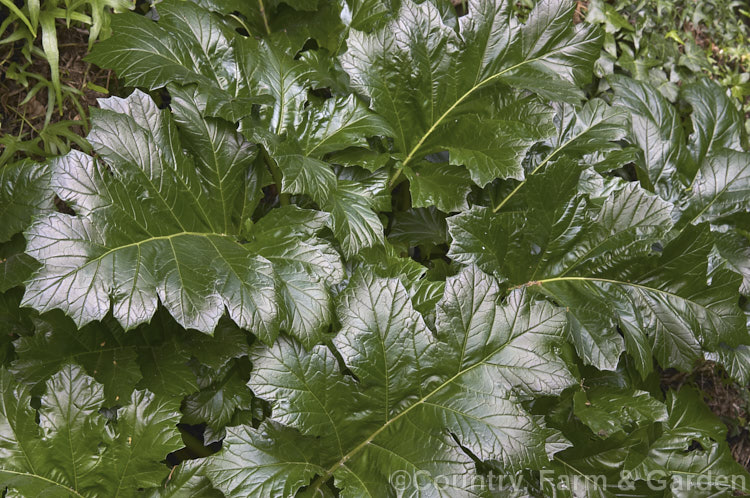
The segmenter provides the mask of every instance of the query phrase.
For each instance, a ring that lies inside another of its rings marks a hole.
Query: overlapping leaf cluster
[[[2,322],[0,388],[0,483],[14,493],[66,495],[292,496],[298,493],[326,496],[483,496],[727,496],[750,490],[745,471],[731,459],[723,427],[691,389],[661,391],[657,374],[666,368],[689,371],[705,360],[715,361],[740,383],[750,382],[750,343],[743,304],[750,287],[750,242],[747,236],[750,155],[744,150],[743,121],[731,99],[709,81],[683,87],[679,109],[650,86],[618,76],[591,82],[601,40],[598,31],[573,21],[574,2],[542,0],[522,23],[504,0],[474,0],[460,17],[450,1],[374,0],[266,2],[262,11],[243,2],[164,0],[150,18],[126,12],[112,19],[116,36],[98,45],[89,59],[136,88],[129,96],[103,100],[92,114],[91,155],[75,151],[47,164],[22,163],[0,171]],[[223,443],[216,455],[180,450],[178,422],[185,438],[198,429],[205,444]],[[689,480],[701,474],[709,479],[698,495]]]

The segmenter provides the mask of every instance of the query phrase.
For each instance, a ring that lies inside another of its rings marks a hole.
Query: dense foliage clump
[[[90,153],[76,150],[43,164],[26,161],[0,169],[0,292],[4,333],[0,338],[0,484],[23,496],[134,496],[393,496],[729,496],[750,491],[750,475],[731,457],[724,427],[693,388],[661,388],[658,375],[665,369],[688,370],[712,360],[739,383],[750,383],[750,338],[744,306],[750,287],[748,224],[750,172],[743,117],[722,87],[700,78],[679,88],[675,106],[657,87],[621,74],[599,74],[604,34],[592,24],[578,22],[575,2],[543,0],[519,19],[516,5],[503,0],[475,0],[457,9],[447,0],[266,1],[262,9],[239,2],[163,0],[150,18],[127,12],[111,18],[114,36],[96,45],[88,61],[115,72],[122,83],[136,88],[126,96],[103,99],[91,113]],[[689,487],[698,475],[704,488]]]
[[[744,2],[736,0],[709,0],[698,2],[690,0],[641,0],[634,2],[622,0],[593,0],[586,3],[586,22],[601,26],[605,33],[602,56],[595,69],[601,76],[616,71],[626,72],[636,79],[649,82],[655,86],[672,102],[678,102],[680,86],[708,76],[729,90],[745,114],[750,110],[750,76],[747,72],[747,65],[750,60],[750,12]]]

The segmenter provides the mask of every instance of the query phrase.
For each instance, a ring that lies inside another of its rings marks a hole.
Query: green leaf
[[[12,288],[23,284],[39,267],[38,263],[32,258],[24,253],[26,242],[21,234],[16,234],[11,240],[5,243],[0,243],[0,292],[4,292]]]
[[[497,111],[500,119],[480,119],[466,123],[459,128],[446,128],[436,140],[449,151],[451,164],[465,165],[474,183],[481,187],[497,178],[512,178],[520,180],[524,177],[522,162],[532,145],[551,136],[553,130],[549,123],[552,117],[551,109],[541,106],[534,106],[534,102],[522,101]],[[537,119],[548,126],[536,124]]]
[[[228,496],[291,496],[301,487],[307,484],[316,475],[326,471],[314,461],[311,455],[320,455],[325,452],[314,440],[304,438],[295,430],[267,421],[257,429],[246,426],[228,429],[224,444],[224,449],[220,454],[209,459],[206,473],[214,486],[221,490]]]
[[[460,476],[472,471],[473,462],[456,441],[483,460],[493,460],[509,468],[536,467],[547,461],[546,440],[552,433],[522,407],[520,400],[532,394],[558,394],[573,381],[566,367],[554,357],[553,349],[560,339],[564,326],[563,314],[548,304],[530,302],[521,291],[514,292],[504,306],[497,303],[500,290],[494,280],[475,269],[468,269],[450,280],[438,308],[436,337],[410,303],[406,290],[397,279],[379,279],[359,273],[341,298],[338,313],[342,328],[333,342],[347,367],[359,381],[341,374],[336,357],[326,348],[318,345],[309,353],[293,342],[281,338],[272,348],[260,347],[254,353],[255,373],[250,383],[256,395],[273,401],[273,420],[283,425],[283,433],[271,425],[231,432],[222,452],[210,461],[208,473],[214,485],[234,497],[256,490],[284,490],[285,494],[293,493],[316,473],[320,476],[311,487],[316,491],[333,475],[343,495],[381,494],[393,491],[388,477],[398,471]],[[459,482],[451,491],[468,492]],[[318,440],[328,451],[315,450]]]
[[[448,234],[445,216],[434,208],[419,208],[401,212],[395,214],[392,227],[388,235],[390,241],[403,244],[410,247],[417,246],[430,246],[448,243]]]
[[[189,365],[190,355],[182,350],[173,336],[165,341],[154,344],[149,344],[146,338],[139,348],[138,362],[142,377],[138,387],[142,389],[146,389],[167,400],[180,400],[187,394],[198,391],[199,387],[194,374]],[[147,331],[140,333],[144,336]]]
[[[750,381],[750,347],[746,345],[741,345],[735,348],[720,347],[714,352],[709,353],[705,356],[707,360],[715,361],[721,363],[727,372],[729,376],[737,382],[743,385]]]
[[[116,483],[100,483],[101,492],[116,496],[129,490],[159,486],[164,478],[164,468],[163,461],[166,453],[180,448],[182,442],[176,426],[180,416],[172,402],[165,400],[157,400],[154,394],[147,391],[135,391],[128,405],[118,410],[117,420],[113,425],[113,434],[109,433],[109,447],[102,460],[103,475],[108,476],[117,475]]]
[[[254,68],[252,77],[258,79],[262,88],[273,96],[276,103],[272,110],[273,114],[261,119],[272,135],[261,134],[258,138],[268,149],[271,159],[275,161],[282,173],[281,190],[286,193],[308,195],[319,205],[324,206],[337,186],[337,178],[330,165],[321,159],[326,155],[349,147],[367,145],[365,137],[390,133],[388,125],[353,96],[328,99],[320,105],[307,101],[305,89],[301,82],[306,75],[303,66],[289,55],[261,47],[261,54],[266,56],[258,58],[259,69]],[[250,120],[248,127],[259,124]]]
[[[390,127],[385,121],[366,107],[361,101],[351,95],[345,98],[336,97],[325,100],[322,105],[312,107],[301,116],[302,121],[298,126],[296,132],[300,144],[306,156],[320,157],[329,153],[351,147],[368,145],[364,137],[390,134]]]
[[[743,277],[740,293],[746,296],[750,293],[750,240],[741,233],[734,231],[730,231],[716,236],[716,248],[721,258],[727,265],[731,269]]]
[[[12,289],[4,293],[0,293],[0,338],[0,357],[3,365],[7,365],[8,361],[13,358],[13,352],[12,341],[22,335],[28,334],[33,328],[31,317],[28,311],[20,308],[20,304],[23,293],[21,289]]]
[[[333,317],[333,304],[324,279],[306,269],[301,265],[296,266],[290,265],[279,271],[281,291],[284,299],[283,306],[285,320],[282,325],[287,330],[306,346],[310,347],[322,341],[328,329]]]
[[[315,11],[318,7],[320,0],[269,0],[268,3],[269,6],[275,6],[281,3],[284,3],[288,5],[297,10],[308,11]]]
[[[254,118],[245,124],[267,148],[271,159],[276,163],[282,175],[280,186],[282,192],[308,195],[321,207],[331,213],[334,233],[347,255],[382,242],[382,228],[373,210],[372,192],[358,190],[354,183],[338,180],[331,166],[322,160],[325,155],[355,145],[366,144],[365,137],[387,132],[389,126],[354,97],[329,99],[321,105],[307,102],[307,94],[303,82],[307,72],[303,65],[287,52],[268,44],[261,44],[256,52],[248,45],[244,68],[253,73],[248,77],[257,81],[262,91],[274,96],[274,107],[261,113],[259,124]],[[260,131],[253,126],[261,126],[269,129]],[[385,183],[381,179],[374,177],[377,183]]]
[[[62,107],[63,103],[62,92],[62,86],[60,76],[60,53],[58,47],[58,37],[55,22],[55,15],[51,12],[47,10],[40,12],[39,23],[42,33],[42,45],[44,56],[49,66],[51,84],[54,91],[55,100],[60,108],[60,116],[62,116]]]
[[[702,164],[706,157],[723,149],[743,150],[740,144],[742,125],[742,118],[733,101],[726,94],[721,87],[706,78],[681,88],[682,96],[692,107],[692,121],[694,130],[689,142],[695,164]]]
[[[471,182],[468,171],[463,167],[445,163],[439,164],[424,162],[405,169],[404,174],[409,180],[413,207],[422,208],[435,207],[446,213],[461,211],[468,208],[467,197],[471,190]]]
[[[295,49],[303,49],[308,40],[314,40],[318,47],[333,52],[339,49],[344,40],[345,26],[341,17],[342,1],[317,2],[305,1],[307,5],[305,8],[287,7],[293,3],[302,5],[302,1],[294,1],[281,4],[269,23],[272,32],[270,38],[278,37],[280,33],[289,38]]]
[[[191,2],[164,1],[159,4],[159,23],[144,16],[128,12],[111,17],[111,30],[118,35],[96,43],[87,60],[101,67],[116,70],[125,84],[153,89],[164,87],[169,83],[185,84],[194,82],[209,87],[213,86],[234,95],[238,91],[239,71],[233,59],[234,50],[229,41],[231,31],[223,25],[215,15],[200,8]]]
[[[340,257],[326,241],[318,238],[314,235],[331,222],[327,213],[287,206],[275,210],[258,222],[253,229],[254,240],[248,245],[249,249],[255,251],[276,265],[278,286],[282,298],[281,309],[283,317],[282,327],[309,348],[321,341],[331,322],[333,315],[333,302],[327,287],[344,279],[344,268]]]
[[[174,467],[167,482],[157,488],[152,488],[147,495],[152,498],[179,498],[192,497],[223,498],[223,494],[212,487],[209,480],[205,475],[205,460],[187,460]]]
[[[373,209],[377,207],[379,202],[376,196],[385,190],[385,178],[376,178],[375,190],[371,191],[363,190],[357,182],[346,180],[339,180],[337,189],[329,199],[323,209],[331,213],[331,223],[334,234],[341,245],[345,256],[351,256],[363,249],[382,244],[384,240],[383,227],[381,220]]]
[[[206,98],[197,87],[181,88],[170,84],[169,91],[171,96],[170,109],[179,128],[181,141],[194,157],[201,183],[205,186],[206,198],[219,201],[205,203],[205,208],[216,212],[209,213],[212,218],[217,219],[216,226],[223,233],[234,233],[250,215],[257,204],[259,189],[252,189],[254,181],[252,163],[255,157],[255,148],[236,131],[235,127],[223,121],[205,116]]]
[[[237,38],[236,42],[237,46],[237,61],[244,81],[248,88],[253,88],[254,93],[269,95],[273,100],[273,105],[263,109],[260,118],[261,122],[275,134],[281,134],[293,128],[299,111],[307,100],[305,81],[308,69],[304,63],[294,59],[294,51],[287,41],[282,39],[277,43]]]
[[[273,149],[273,157],[283,175],[281,185],[282,192],[292,194],[305,194],[309,196],[320,205],[325,204],[337,186],[337,179],[335,174],[327,163],[317,159],[306,156],[295,150],[291,144]]]
[[[710,156],[703,162],[691,186],[681,200],[682,219],[693,223],[714,222],[723,217],[748,211],[747,199],[750,192],[750,154],[726,149],[720,152]]]
[[[531,177],[523,199],[526,209],[522,218],[512,213],[492,214],[487,208],[477,207],[447,220],[453,241],[449,255],[460,263],[481,265],[486,271],[497,271],[514,287],[532,286],[568,309],[571,339],[583,361],[602,369],[614,369],[624,346],[637,360],[644,375],[652,370],[652,350],[663,367],[671,366],[689,370],[700,355],[702,345],[711,350],[722,340],[734,345],[743,341],[744,318],[736,304],[737,279],[724,272],[718,272],[708,285],[708,258],[713,241],[706,231],[698,228],[685,231],[665,247],[659,259],[651,246],[664,242],[672,225],[670,219],[671,205],[630,183],[598,206],[576,192],[579,175],[568,162],[553,163],[543,174]],[[625,334],[624,343],[614,325],[619,325]]]
[[[201,364],[212,369],[219,369],[225,366],[233,359],[249,355],[250,349],[248,342],[249,335],[228,320],[222,320],[212,336],[194,333],[186,335],[178,331],[174,334],[179,337],[181,344],[180,348],[183,352],[192,356]]]
[[[46,383],[46,394],[42,395],[37,421],[28,390],[16,383],[8,372],[0,369],[0,430],[3,436],[0,440],[0,484],[27,496],[117,496],[120,492],[159,485],[167,470],[161,462],[167,453],[179,448],[179,434],[175,426],[180,416],[173,406],[154,400],[153,394],[143,391],[134,392],[129,405],[117,410],[117,421],[109,421],[100,412],[104,399],[102,386],[86,375],[79,367],[66,366]]]
[[[669,417],[665,424],[663,435],[651,445],[645,458],[629,472],[635,477],[641,477],[645,475],[666,475],[670,487],[687,492],[689,483],[696,483],[695,476],[704,476],[702,492],[723,490],[726,494],[734,490],[746,493],[750,490],[747,482],[748,472],[733,459],[725,439],[726,427],[710,410],[702,401],[699,393],[693,389],[685,388],[676,393],[670,392],[667,398],[667,406]],[[698,447],[692,450],[696,442]]]
[[[394,145],[402,160],[398,174],[428,154],[449,149],[454,160],[465,163],[480,187],[496,177],[520,177],[522,172],[519,167],[524,152],[538,136],[525,126],[514,126],[512,121],[477,121],[477,115],[492,115],[492,107],[485,104],[483,112],[477,109],[483,89],[496,88],[502,82],[566,100],[578,92],[573,88],[591,76],[586,67],[595,60],[599,53],[598,37],[593,30],[582,26],[575,28],[568,22],[573,12],[574,3],[555,0],[540,2],[523,25],[513,18],[508,3],[497,0],[480,0],[473,3],[468,15],[461,18],[456,29],[446,23],[437,8],[430,2],[418,4],[405,0],[394,20],[372,34],[352,30],[347,41],[348,51],[342,56],[342,66],[350,76],[353,87],[370,98],[372,107],[394,128]],[[511,112],[514,120],[526,121],[519,114]],[[459,126],[468,121],[478,125]],[[559,86],[550,90],[549,81]]]
[[[583,159],[605,157],[602,161],[604,164],[622,151],[614,142],[624,138],[626,131],[627,115],[620,109],[609,106],[599,99],[594,99],[579,107],[561,104],[557,106],[556,125],[556,132],[547,142],[551,149],[542,160],[537,163],[527,175],[527,179],[523,180],[494,207],[494,213],[500,210],[528,183],[528,178],[543,170],[545,166],[559,155],[564,154],[570,157]]]
[[[639,180],[644,187],[656,193],[666,200],[675,201],[681,190],[681,184],[686,184],[695,172],[695,167],[685,146],[686,136],[677,111],[657,90],[648,84],[621,77],[610,77],[610,82],[615,92],[615,104],[631,112],[632,127],[630,140],[643,150],[643,156],[636,162]]]
[[[354,29],[362,31],[369,31],[391,15],[390,9],[392,5],[397,5],[397,2],[392,3],[385,0],[346,0],[347,9],[342,10],[342,18],[347,25]]]
[[[650,253],[652,244],[659,241],[671,227],[670,218],[671,205],[633,185],[622,186],[602,203],[596,202],[577,192],[581,175],[581,168],[566,160],[561,160],[550,165],[543,174],[531,176],[518,205],[523,208],[523,219],[513,212],[493,214],[488,208],[477,206],[447,220],[454,243],[449,255],[458,261],[467,264],[482,260],[485,271],[498,271],[516,285],[551,275],[565,274],[579,267],[610,267],[618,264],[615,254],[622,259]]]
[[[32,34],[32,37],[35,37],[37,31],[35,27],[31,22],[15,4],[10,0],[2,0],[2,4],[6,7],[12,12],[14,16],[21,20],[29,29]]]
[[[736,296],[739,285],[739,278],[727,271],[719,271],[708,277],[706,262],[713,243],[706,229],[702,227],[685,231],[665,248],[660,258],[618,278],[596,277],[562,277],[541,282],[541,291],[557,297],[572,308],[579,306],[598,306],[600,310],[608,309],[608,314],[617,319],[625,334],[627,350],[640,363],[639,368],[644,375],[652,370],[650,351],[662,366],[690,370],[701,355],[702,348],[713,351],[722,342],[734,346],[747,341],[744,316],[737,306]],[[585,301],[596,296],[596,302]]]
[[[0,242],[7,242],[14,235],[25,230],[34,218],[54,210],[54,195],[50,186],[50,169],[48,165],[34,163],[30,161],[24,161],[0,168],[0,215],[4,221],[0,229]]]
[[[104,386],[104,394],[108,404],[115,405],[129,398],[142,376],[137,363],[137,348],[124,335],[116,323],[96,323],[88,325],[79,331],[70,320],[58,314],[50,314],[35,321],[35,334],[28,336],[22,336],[14,342],[18,359],[11,364],[10,370],[19,381],[33,386],[42,383],[51,377],[65,365],[72,362],[82,366],[93,378]]]
[[[556,455],[550,466],[540,473],[539,484],[546,494],[569,497],[578,496],[658,496],[683,497],[733,496],[747,490],[747,472],[733,460],[725,439],[726,427],[710,410],[695,389],[684,386],[676,393],[670,390],[665,403],[656,400],[645,393],[617,387],[610,380],[586,393],[576,392],[572,403],[563,398],[554,415],[555,423],[561,424],[564,433],[574,441],[575,446]]]
[[[128,98],[103,100],[104,109],[95,114],[90,139],[98,153],[98,160],[74,151],[53,163],[53,182],[57,194],[72,205],[78,216],[56,213],[38,221],[29,231],[27,252],[44,265],[27,285],[25,303],[43,311],[59,307],[72,317],[78,326],[103,318],[110,311],[126,330],[148,321],[154,314],[158,300],[182,326],[212,333],[226,308],[232,320],[270,343],[278,333],[281,293],[277,287],[273,263],[239,243],[239,214],[246,199],[244,193],[210,211],[211,192],[227,192],[211,180],[218,177],[214,165],[181,153],[177,125],[146,96],[137,91]],[[238,160],[231,164],[222,163],[224,177],[243,179],[258,174],[246,160]],[[229,143],[221,135],[209,135],[214,151],[227,147],[232,155],[239,138],[233,135]],[[247,182],[245,189],[253,189],[257,182]],[[185,121],[189,130],[195,120]]]
[[[33,323],[14,332],[20,336],[14,342],[17,357],[8,367],[19,381],[32,386],[39,386],[53,375],[65,364],[74,363],[83,367],[88,375],[103,384],[106,400],[109,405],[117,405],[128,399],[135,388],[146,389],[165,399],[180,399],[199,390],[196,375],[191,367],[191,358],[206,368],[220,370],[233,360],[250,354],[246,333],[238,328],[229,320],[222,320],[213,337],[193,331],[184,331],[162,312],[158,313],[151,322],[127,333],[111,318],[89,324],[78,330],[71,320],[56,312],[33,318]]]
[[[294,266],[300,264],[311,273],[331,285],[340,282],[344,277],[344,270],[340,255],[323,239],[315,235],[331,223],[331,215],[321,211],[302,209],[295,206],[286,206],[274,210],[255,224],[250,234],[252,238],[248,246],[269,260],[280,266]]]
[[[678,204],[680,213],[675,217],[682,223],[714,222],[723,217],[747,211],[745,200],[750,188],[750,178],[747,165],[750,158],[740,145],[741,118],[733,103],[716,84],[705,80],[687,86],[682,94],[693,110],[691,117],[693,133],[687,140],[676,111],[656,89],[647,84],[634,82],[627,79],[617,78],[612,81],[617,97],[632,114],[632,140],[644,150],[644,161],[640,165],[645,174],[639,177],[643,185],[666,199]]]
[[[202,390],[185,398],[182,410],[184,415],[183,419],[184,423],[196,425],[204,422],[215,431],[222,429],[229,423],[236,409],[241,408],[250,409],[253,395],[246,385],[247,380],[243,378],[238,363],[233,362],[216,371],[202,372],[206,374],[200,380]]]
[[[558,125],[557,135],[552,138],[551,143],[555,151],[562,150],[568,155],[577,156],[594,152],[607,152],[620,149],[615,143],[624,138],[627,132],[628,114],[623,110],[615,106],[610,106],[600,99],[592,99],[579,108],[564,104],[560,105],[558,116]]]
[[[610,387],[594,388],[587,392],[579,391],[574,397],[575,415],[595,434],[603,438],[609,437],[613,434],[624,431],[629,431],[631,427],[645,423],[662,422],[667,421],[667,411],[663,404],[652,397],[646,391],[622,390],[615,390]]]

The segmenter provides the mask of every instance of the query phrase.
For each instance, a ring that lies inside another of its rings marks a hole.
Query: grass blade
[[[29,12],[29,17],[31,24],[32,33],[36,34],[38,27],[39,14],[41,12],[39,0],[27,0],[27,5]]]
[[[42,31],[42,46],[51,71],[51,78],[59,111],[62,116],[62,96],[59,69],[59,55],[55,25],[55,17],[51,14],[47,12],[42,12],[40,16],[40,20]]]
[[[34,29],[31,22],[11,0],[0,0],[0,3],[4,5],[26,25],[34,36],[36,36],[36,29]]]

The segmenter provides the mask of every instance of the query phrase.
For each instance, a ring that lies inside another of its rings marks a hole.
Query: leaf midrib
[[[50,484],[60,487],[78,497],[84,498],[85,497],[76,491],[76,490],[58,482],[52,480],[40,475],[26,472],[20,472],[7,469],[0,468],[0,474],[4,473],[16,475],[29,477],[41,480]]]
[[[717,314],[707,306],[695,301],[688,297],[681,296],[672,292],[654,287],[650,287],[646,285],[605,278],[573,276],[571,277],[559,277],[527,282],[511,288],[514,289],[526,287],[530,287],[536,285],[542,287],[547,283],[570,281],[575,281],[598,282],[635,288],[645,292],[651,292],[656,293],[686,302],[699,307],[712,314]]]
[[[224,238],[231,240],[244,249],[244,247],[227,234],[212,232],[196,232],[185,231],[167,235],[150,237],[145,239],[116,247],[110,248],[102,254],[89,260],[84,264],[76,268],[70,272],[60,277],[63,278],[71,275],[79,271],[84,267],[95,262],[99,262],[111,254],[131,247],[139,247],[144,244],[159,240],[170,240],[184,236],[195,236],[207,238],[216,237]]]
[[[547,283],[570,281],[580,281],[599,282],[632,287],[647,291],[658,293],[679,299],[692,302],[694,302],[687,298],[666,290],[635,283],[618,280],[595,277],[569,276],[571,277],[560,276],[562,277],[557,277],[527,282],[514,287],[512,289],[527,287],[537,285],[542,286]]]
[[[92,259],[62,275],[56,275],[54,282],[57,282],[81,271],[86,267],[94,263],[100,265],[103,259],[112,254],[131,247],[138,247],[140,251],[140,246],[158,240],[168,240],[172,245],[172,239],[184,236],[194,236],[206,238],[214,247],[217,251],[217,254],[222,255],[210,237],[220,237],[232,241],[238,246],[247,251],[247,249],[228,234],[224,234],[211,232],[178,232],[178,233],[161,236],[155,236],[135,242],[109,249],[102,254]],[[175,262],[179,260],[175,253]],[[96,281],[93,278],[91,285]],[[130,295],[134,294],[132,290]]]
[[[398,178],[405,167],[410,163],[424,143],[456,108],[461,104],[476,91],[487,84],[499,78],[507,73],[526,65],[542,60],[570,48],[569,44],[563,47],[546,53],[540,56],[524,60],[514,65],[500,71],[492,75],[477,83],[454,102],[431,126],[407,155],[400,167],[396,171],[389,185],[391,189],[395,186],[395,182]]]
[[[582,130],[577,134],[572,136],[556,148],[543,160],[493,209],[493,213],[497,213],[527,182],[529,177],[534,175],[548,163],[558,154],[576,140],[597,126],[602,123],[602,120]]]

